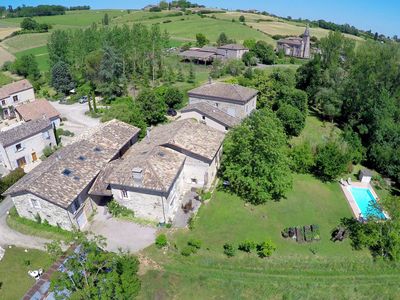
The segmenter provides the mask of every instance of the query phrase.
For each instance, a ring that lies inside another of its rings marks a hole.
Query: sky
[[[193,0],[191,1],[211,7],[217,7],[233,9],[257,9],[261,11],[266,11],[281,16],[290,16],[294,18],[307,18],[313,20],[322,19],[341,24],[347,23],[363,30],[370,30],[391,36],[396,35],[400,36],[400,0],[252,0],[248,1],[238,0]],[[35,0],[0,0],[0,5],[13,5],[14,7],[19,5],[60,4],[65,6],[84,5],[89,5],[93,8],[141,8],[148,4],[153,4],[159,1],[143,0]]]

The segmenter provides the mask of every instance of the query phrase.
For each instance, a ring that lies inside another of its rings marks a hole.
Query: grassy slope
[[[47,71],[49,68],[49,56],[47,48],[47,46],[40,46],[42,47],[33,48],[21,51],[16,53],[15,55],[17,58],[22,56],[24,55],[33,54],[35,57],[39,67],[39,70],[43,72]]]
[[[0,72],[0,86],[2,86],[12,82],[14,80],[2,72]]]
[[[152,270],[143,275],[142,299],[158,297],[181,299],[218,299],[223,298],[244,299],[279,299],[283,297],[299,299],[343,299],[396,297],[400,291],[396,281],[400,279],[400,274],[395,270],[400,266],[374,262],[367,251],[353,251],[348,240],[341,243],[334,243],[329,240],[330,232],[338,223],[341,217],[351,217],[351,211],[337,183],[323,183],[310,175],[294,175],[293,188],[288,194],[286,199],[260,206],[245,206],[243,201],[233,195],[218,190],[210,203],[202,207],[194,231],[181,230],[169,235],[170,243],[181,250],[190,237],[200,238],[203,243],[202,249],[193,257],[185,258],[175,250],[170,250],[166,255],[152,246],[144,253],[163,267],[162,273]],[[271,258],[262,260],[255,257],[255,254],[248,255],[240,252],[232,259],[226,258],[222,252],[222,245],[227,242],[236,244],[246,239],[259,240],[270,239],[277,245],[277,250]],[[289,226],[313,224],[319,224],[321,231],[321,242],[309,244],[300,244],[281,238],[280,233],[283,228]],[[313,144],[321,143],[331,130],[331,124],[324,125],[314,117],[308,117],[306,127],[299,140],[310,139]],[[333,130],[338,133],[338,129]]]
[[[0,299],[9,300],[20,299],[34,283],[36,281],[28,275],[27,271],[41,268],[45,270],[51,266],[52,260],[48,254],[44,252],[36,250],[29,250],[26,254],[23,249],[17,248],[8,249],[7,247],[5,255],[2,261],[0,261],[0,281],[2,285],[0,289]],[[25,261],[30,261],[30,265],[25,265]]]

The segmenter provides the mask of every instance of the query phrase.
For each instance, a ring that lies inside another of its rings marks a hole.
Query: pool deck
[[[347,184],[345,185],[340,184],[342,190],[349,204],[353,214],[356,219],[359,219],[362,214],[350,190],[351,187],[366,188],[368,188],[378,203],[379,199],[379,197],[378,196],[371,185],[371,184],[367,183],[357,182],[352,182],[351,186]],[[388,215],[384,212],[383,213],[388,219]]]

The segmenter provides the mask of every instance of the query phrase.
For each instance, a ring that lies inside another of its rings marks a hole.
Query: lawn
[[[14,247],[10,249],[6,248],[5,256],[0,262],[0,299],[7,300],[11,300],[20,299],[36,281],[28,275],[27,271],[41,268],[44,270],[48,269],[52,263],[52,258],[45,252],[37,250],[28,250],[28,252],[24,252],[24,249]]]
[[[181,230],[169,235],[171,249],[165,254],[154,247],[147,248],[145,254],[163,267],[162,271],[149,270],[143,277],[142,299],[157,298],[194,299],[283,299],[319,299],[324,297],[330,299],[335,295],[335,299],[387,297],[398,295],[400,288],[396,282],[400,279],[397,265],[389,265],[385,263],[373,262],[367,251],[352,251],[348,240],[341,243],[330,242],[330,230],[334,228],[342,217],[350,217],[351,213],[346,201],[337,183],[325,184],[309,175],[295,175],[293,191],[279,202],[271,202],[261,206],[246,206],[242,200],[235,196],[222,191],[217,191],[210,203],[202,207],[193,230]],[[277,250],[270,259],[260,259],[254,254],[237,253],[236,257],[228,258],[224,256],[222,247],[225,242],[232,243],[236,246],[245,239],[259,241],[270,239],[276,244]],[[287,226],[311,224],[320,224],[321,234],[321,242],[298,244],[294,241],[282,239],[280,231]],[[179,251],[189,239],[194,237],[202,240],[202,249],[196,254],[187,258],[180,255]],[[174,245],[179,249],[174,251]]]
[[[49,56],[47,46],[40,46],[42,47],[33,48],[25,50],[15,53],[15,56],[18,58],[24,55],[26,55],[33,54],[38,64],[39,69],[42,73],[43,72],[49,71]]]
[[[33,33],[35,34],[30,34],[18,35],[14,37],[7,39],[6,40],[2,42],[2,46],[8,51],[14,54],[15,53],[23,51],[28,49],[41,47],[46,45],[49,37],[51,33]]]
[[[12,78],[11,78],[2,72],[0,72],[0,86],[1,86],[11,83],[13,81]]]

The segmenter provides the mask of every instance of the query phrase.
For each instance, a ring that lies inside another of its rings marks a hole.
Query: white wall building
[[[0,132],[0,161],[8,170],[13,170],[19,167],[23,168],[37,161],[43,154],[43,149],[48,146],[52,147],[56,146],[56,142],[52,125],[48,119],[39,119],[34,121],[25,123],[20,123],[12,127],[5,128],[5,130]]]
[[[15,117],[15,107],[23,103],[35,100],[34,90],[32,86],[28,80],[24,79],[24,80],[17,81],[6,85],[0,88],[0,103],[2,111],[0,116],[4,119],[9,119]]]

